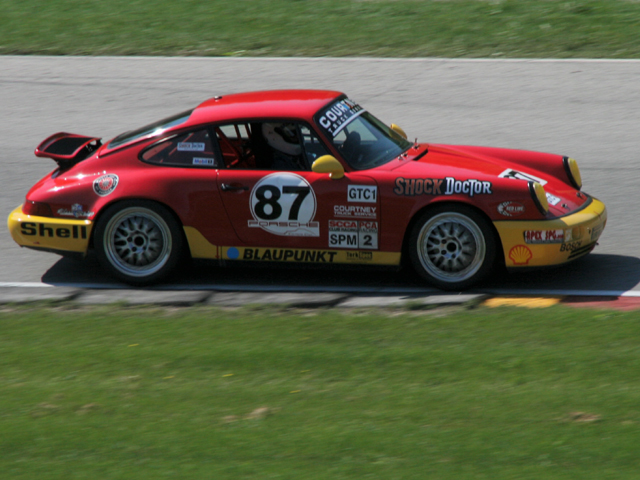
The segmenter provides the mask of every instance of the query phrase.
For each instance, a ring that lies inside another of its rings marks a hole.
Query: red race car
[[[117,137],[102,145],[99,138],[57,132],[39,145],[34,154],[56,160],[58,167],[29,190],[25,202],[11,213],[7,224],[18,245],[65,254],[83,254],[94,248],[101,265],[114,276],[130,284],[145,285],[164,280],[185,256],[225,262],[277,262],[400,266],[403,257],[431,284],[444,289],[464,289],[476,283],[501,264],[514,269],[560,264],[587,254],[593,249],[607,222],[605,204],[581,191],[581,176],[575,160],[561,155],[483,147],[455,146],[410,142],[400,127],[388,126],[339,91],[291,90],[235,94],[215,97],[192,109]]]

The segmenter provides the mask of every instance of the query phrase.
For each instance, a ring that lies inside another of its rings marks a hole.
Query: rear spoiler
[[[67,169],[79,162],[87,158],[102,145],[99,137],[88,137],[64,132],[60,132],[50,136],[38,145],[34,152],[36,156],[50,158],[54,160],[62,170]]]

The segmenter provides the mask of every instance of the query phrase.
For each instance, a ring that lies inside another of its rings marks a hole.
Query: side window
[[[215,127],[216,138],[223,156],[225,167],[233,169],[255,169],[285,171],[309,171],[311,165],[316,158],[329,153],[317,136],[307,125],[289,120],[274,119],[269,121],[259,122],[248,122],[220,125]]]
[[[211,140],[207,130],[199,130],[170,138],[154,145],[142,153],[141,159],[148,163],[172,166],[178,166],[183,167],[188,166],[192,167],[219,168],[219,163],[214,154]]]
[[[330,153],[319,139],[317,135],[306,125],[301,125],[300,130],[302,136],[305,155],[309,167],[318,158],[325,155],[329,155]]]

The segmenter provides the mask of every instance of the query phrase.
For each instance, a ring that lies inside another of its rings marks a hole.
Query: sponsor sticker
[[[560,252],[573,252],[577,250],[581,247],[582,242],[580,241],[573,241],[575,242],[571,242],[563,243],[560,247]]]
[[[500,214],[504,216],[511,217],[515,217],[519,216],[525,212],[525,206],[521,203],[512,201],[508,201],[500,204],[497,209]]]
[[[336,220],[330,220],[328,225],[329,237],[329,246],[335,248],[370,249],[378,249],[378,222],[374,221]]]
[[[561,199],[549,193],[546,193],[547,202],[551,205],[554,206],[558,204],[561,200]]]
[[[377,203],[377,186],[355,185],[348,185],[348,202],[373,203]]]
[[[83,206],[79,204],[73,204],[70,209],[61,208],[57,210],[58,215],[63,216],[72,216],[76,218],[86,218],[90,217],[94,215],[94,211],[86,212],[83,210]]]
[[[317,208],[317,202],[315,192],[307,180],[297,174],[286,172],[277,172],[264,177],[255,184],[250,196],[250,209],[254,220],[248,220],[248,228],[260,228],[270,233],[281,236],[319,237],[319,222],[314,221]]]
[[[530,244],[540,244],[563,243],[565,240],[565,231],[560,229],[554,230],[528,230],[524,232],[524,239],[525,243]]]
[[[363,108],[355,102],[349,99],[343,99],[330,107],[322,113],[318,120],[321,127],[328,133],[330,137],[334,137],[352,121],[366,111]]]
[[[215,166],[215,160],[212,158],[194,157],[192,160],[192,164],[195,165]]]
[[[352,217],[361,218],[377,218],[377,207],[368,206],[342,205],[334,205],[334,217],[344,217],[348,218]]]
[[[106,196],[110,194],[114,191],[117,186],[119,181],[119,177],[114,174],[107,174],[101,176],[93,181],[93,188],[95,193],[100,196]]]
[[[205,151],[205,143],[199,142],[181,142],[177,144],[177,150],[180,151],[196,151],[200,152]]]
[[[506,178],[537,182],[544,186],[547,182],[547,181],[536,176],[511,169],[507,169],[497,176],[501,178]]]
[[[54,238],[58,238],[87,239],[88,234],[86,225],[74,225],[70,227],[61,227],[56,224],[48,224],[32,222],[24,222],[20,224],[21,230],[21,234],[27,236],[34,236]]]
[[[527,246],[523,245],[515,245],[509,252],[508,258],[512,261],[514,265],[524,265],[528,264],[533,255],[531,251]]]
[[[409,196],[426,195],[445,195],[462,194],[471,197],[484,194],[493,195],[491,182],[487,181],[481,181],[476,179],[458,180],[452,177],[446,177],[443,179],[433,179],[429,178],[423,179],[407,179],[403,177],[398,177],[395,181],[394,193],[397,195]]]
[[[246,248],[243,253],[242,260],[253,261],[283,261],[313,263],[333,263],[335,255],[339,253],[335,251],[311,250],[288,249],[274,248]],[[226,255],[230,255],[231,248]],[[236,250],[232,254],[237,255]],[[234,259],[238,259],[236,255]]]
[[[349,260],[362,261],[369,261],[373,260],[373,253],[371,252],[347,252],[347,259]]]

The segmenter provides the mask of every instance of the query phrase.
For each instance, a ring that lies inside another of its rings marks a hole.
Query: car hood
[[[550,205],[550,213],[555,216],[562,216],[579,208],[588,200],[586,195],[576,195],[577,191],[562,178],[557,178],[562,172],[562,156],[545,153],[485,147],[444,145],[440,144],[428,144],[426,153],[410,156],[404,161],[389,165],[395,174],[428,178],[441,178],[452,177],[458,180],[475,179],[481,181],[488,181],[494,184],[525,177],[538,182],[544,186]]]

